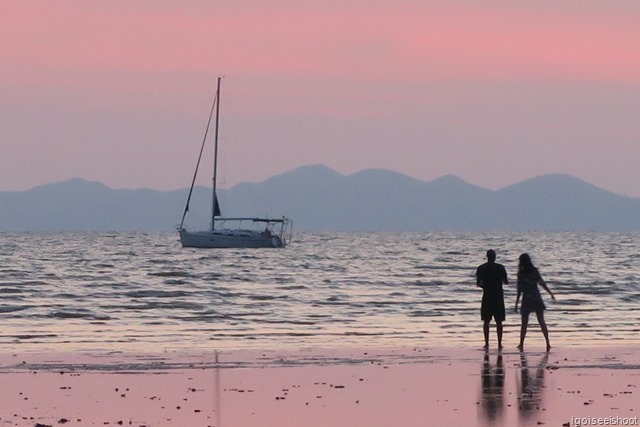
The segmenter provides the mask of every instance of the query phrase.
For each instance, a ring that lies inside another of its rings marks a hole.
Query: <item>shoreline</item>
[[[621,417],[628,420],[640,415],[637,403],[640,385],[640,346],[575,348],[553,348],[548,354],[534,347],[522,353],[515,349],[485,351],[466,347],[408,348],[352,348],[257,351],[253,350],[177,352],[139,354],[115,352],[80,353],[32,352],[0,354],[0,373],[4,386],[0,392],[0,425],[17,426],[55,425],[212,426],[339,426],[424,426],[436,419],[441,426],[490,426],[579,425],[583,418]]]

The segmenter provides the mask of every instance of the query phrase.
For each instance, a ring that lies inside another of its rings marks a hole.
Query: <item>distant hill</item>
[[[317,231],[428,231],[435,230],[484,231],[574,231],[581,230],[604,231],[640,231],[640,198],[630,198],[603,190],[569,175],[544,175],[495,191],[472,185],[454,176],[445,176],[430,182],[420,181],[392,171],[380,169],[367,169],[346,177],[322,165],[301,167],[259,183],[242,183],[230,189],[218,191],[224,216],[287,216],[293,219],[296,230]],[[179,224],[189,189],[169,191],[113,189],[97,182],[72,179],[67,181],[39,186],[23,192],[0,192],[0,231],[172,231]],[[193,228],[206,227],[209,221],[211,190],[203,187],[195,187],[187,222]]]

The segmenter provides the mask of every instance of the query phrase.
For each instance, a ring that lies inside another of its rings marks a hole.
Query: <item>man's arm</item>
[[[480,276],[480,269],[479,267],[476,271],[476,277],[477,281],[476,283],[478,288],[483,288],[483,284],[482,280]]]
[[[482,281],[478,276],[477,281],[477,287],[482,288],[483,288],[483,283]]]

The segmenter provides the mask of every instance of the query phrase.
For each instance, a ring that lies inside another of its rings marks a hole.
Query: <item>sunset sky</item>
[[[640,198],[640,0],[569,0],[565,1],[461,0],[326,0],[319,2],[292,0],[91,0],[4,0],[0,10],[0,191],[24,190],[40,184],[76,177],[99,181],[114,188],[178,189],[189,185],[215,89],[216,77],[223,76],[220,180],[225,188],[243,181],[259,181],[302,165],[323,164],[347,175],[368,168],[387,168],[427,181],[451,173],[475,185],[496,189],[542,174],[567,173],[616,193]]]

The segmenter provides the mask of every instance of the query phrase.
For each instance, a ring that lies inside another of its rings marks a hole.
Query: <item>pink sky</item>
[[[320,2],[278,1],[131,0],[58,1],[12,0],[3,3],[0,24],[0,191],[26,189],[36,185],[76,177],[99,181],[116,188],[176,189],[189,185],[218,74],[223,75],[221,160],[220,171],[225,187],[244,181],[259,181],[302,165],[321,163],[346,174],[373,167],[389,168],[426,181],[452,173],[471,183],[495,189],[545,173],[568,173],[617,193],[640,197],[640,25],[640,4],[637,0],[591,1],[420,1],[332,0]]]

